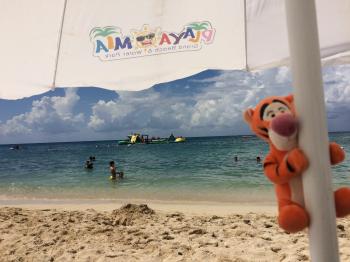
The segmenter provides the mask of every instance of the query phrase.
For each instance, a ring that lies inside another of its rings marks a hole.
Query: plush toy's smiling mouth
[[[279,150],[284,151],[288,151],[292,149],[297,146],[297,128],[298,124],[294,116],[290,114],[280,114],[271,121],[271,125],[269,131],[268,130],[269,137],[273,145]]]
[[[275,132],[274,130],[270,129],[269,132],[269,137],[272,143],[278,150],[283,151],[288,151],[296,147],[297,145],[297,131],[295,131],[292,135],[288,136],[282,136]]]

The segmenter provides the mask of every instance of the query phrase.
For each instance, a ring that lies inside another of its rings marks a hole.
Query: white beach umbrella
[[[97,86],[114,90],[139,90],[147,88],[157,83],[169,81],[191,75],[207,69],[260,69],[288,64],[289,51],[284,1],[278,0],[222,0],[214,1],[204,0],[128,0],[49,0],[0,0],[1,57],[0,62],[0,98],[14,99],[41,93],[55,87]],[[322,58],[329,62],[342,62],[349,59],[350,31],[349,0],[317,0],[318,18]],[[152,48],[141,48],[142,41],[138,42],[135,38],[144,36],[148,37],[148,33],[155,33],[154,39],[145,39],[143,43],[152,40]],[[187,27],[192,30],[186,32]]]
[[[310,159],[310,166],[303,178],[305,205],[311,216],[310,235],[311,258],[315,261],[339,261],[338,254],[333,197],[331,186],[326,118],[322,85],[320,55],[325,63],[344,63],[350,61],[350,2],[346,0],[316,0],[317,19],[313,0],[219,0],[215,1],[203,0],[130,0],[126,1],[118,0],[0,0],[1,57],[0,62],[0,98],[14,99],[44,92],[54,87],[97,86],[118,90],[141,90],[154,84],[188,76],[206,69],[258,69],[291,64],[295,93],[296,106],[302,125],[300,136],[300,145]]]

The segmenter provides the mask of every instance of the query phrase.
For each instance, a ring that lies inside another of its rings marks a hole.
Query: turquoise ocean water
[[[188,138],[186,143],[172,144],[118,146],[116,141],[32,144],[22,145],[20,150],[11,150],[9,145],[0,145],[0,200],[17,199],[133,199],[173,200],[240,202],[273,201],[274,197],[272,185],[263,175],[262,164],[256,162],[257,155],[264,156],[268,150],[268,146],[262,141],[253,136],[233,136],[231,137],[216,137]],[[350,133],[331,133],[330,140],[337,142],[343,146],[348,155],[344,163],[333,168],[333,181],[335,186],[344,185],[350,185]],[[119,170],[123,170],[125,174],[125,179],[117,181],[110,181],[108,164],[111,159],[117,163]],[[91,154],[96,157],[93,170],[84,170],[84,163]],[[234,156],[238,156],[238,162],[234,161]]]

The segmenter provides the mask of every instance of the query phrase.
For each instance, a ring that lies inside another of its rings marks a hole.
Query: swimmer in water
[[[93,169],[93,163],[89,160],[87,160],[85,164],[85,168],[88,169]]]
[[[124,175],[123,172],[117,172],[117,168],[114,161],[110,161],[109,165],[111,166],[109,167],[110,169],[111,176],[110,177],[111,180],[115,180],[117,177],[118,174],[118,177],[122,179]]]

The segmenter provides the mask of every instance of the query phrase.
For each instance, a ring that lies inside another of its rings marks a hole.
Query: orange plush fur
[[[290,180],[294,177],[299,176],[308,168],[308,160],[302,151],[297,145],[297,120],[293,100],[293,95],[282,97],[268,97],[259,102],[255,109],[247,109],[244,113],[244,118],[251,128],[254,133],[268,143],[270,147],[270,151],[264,161],[263,166],[265,175],[275,184],[275,190],[278,203],[279,214],[278,221],[280,227],[289,232],[297,232],[307,227],[310,223],[310,219],[308,214],[304,207],[293,201],[293,189],[290,184]],[[334,193],[335,199],[336,213],[339,218],[350,214],[350,188],[341,188]],[[345,153],[337,143],[330,143],[330,160],[332,165],[342,162],[345,157]]]

